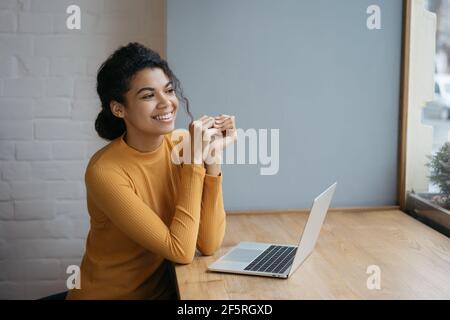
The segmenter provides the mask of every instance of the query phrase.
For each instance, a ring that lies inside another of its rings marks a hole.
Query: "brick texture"
[[[117,47],[133,41],[139,41],[164,55],[164,0],[1,0],[0,5],[0,227],[0,299],[35,299],[66,290],[67,266],[81,262],[89,226],[84,179],[85,168],[92,154],[106,143],[97,136],[94,127],[94,121],[100,109],[100,104],[96,92],[96,73],[99,66]],[[65,10],[73,3],[81,7],[81,30],[68,30],[65,25],[68,15]]]

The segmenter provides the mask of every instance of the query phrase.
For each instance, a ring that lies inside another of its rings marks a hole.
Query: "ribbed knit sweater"
[[[221,244],[225,230],[225,215],[222,192],[222,176],[208,176],[203,165],[182,164],[178,165],[171,163],[171,152],[175,144],[171,140],[172,134],[164,135],[163,143],[155,150],[147,153],[140,152],[127,145],[122,136],[114,140],[93,155],[86,169],[85,177],[88,210],[90,217],[90,229],[87,239],[85,252],[81,265],[81,289],[71,289],[66,299],[158,299],[170,297],[174,292],[171,276],[172,263],[189,264],[194,257],[196,248],[205,255],[212,255]]]

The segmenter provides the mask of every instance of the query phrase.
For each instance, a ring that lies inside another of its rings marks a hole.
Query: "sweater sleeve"
[[[125,175],[112,168],[104,168],[95,165],[88,167],[85,178],[87,192],[99,209],[103,211],[118,228],[138,244],[150,251],[160,255],[171,261],[184,264],[192,262],[195,252],[199,226],[201,201],[205,170],[202,165],[191,165],[183,164],[180,169],[181,177],[178,193],[178,197],[172,222],[169,227],[165,224],[155,212],[134,193],[132,185]]]
[[[199,231],[197,242],[197,247],[202,254],[207,255],[213,255],[216,250],[220,247],[225,233],[226,221],[226,214],[224,208],[222,190],[222,175],[218,176],[212,176],[206,175],[204,181],[203,193],[202,197],[200,222]]]

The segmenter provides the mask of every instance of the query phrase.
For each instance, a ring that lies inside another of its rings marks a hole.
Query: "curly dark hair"
[[[137,42],[133,42],[119,48],[100,66],[97,76],[97,92],[101,101],[102,110],[98,115],[95,124],[95,128],[99,136],[110,141],[120,136],[125,132],[126,128],[124,120],[115,116],[111,111],[110,106],[110,101],[115,101],[125,104],[125,94],[129,89],[130,82],[133,76],[142,69],[149,68],[160,68],[172,82],[177,96],[181,102],[184,102],[188,116],[193,122],[193,117],[189,109],[189,101],[183,94],[180,82],[169,67],[167,62],[156,52]]]

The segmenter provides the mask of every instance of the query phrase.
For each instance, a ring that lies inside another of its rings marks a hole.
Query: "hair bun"
[[[108,140],[113,140],[121,136],[125,131],[126,127],[123,119],[114,116],[111,112],[107,112],[105,107],[103,108],[98,115],[95,122],[95,129],[99,135],[101,137]]]

